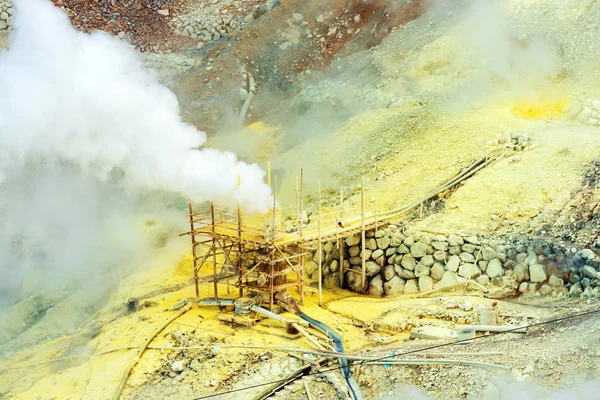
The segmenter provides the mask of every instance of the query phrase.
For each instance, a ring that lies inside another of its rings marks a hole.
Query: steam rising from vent
[[[165,190],[182,193],[195,201],[211,200],[224,205],[241,204],[250,211],[264,211],[270,206],[270,189],[263,182],[264,172],[257,166],[238,162],[235,154],[219,152],[211,149],[192,150],[206,143],[206,135],[180,120],[178,103],[174,94],[159,84],[152,73],[144,69],[140,60],[130,46],[100,31],[89,35],[75,30],[64,13],[45,0],[16,0],[15,5],[17,13],[9,50],[0,54],[0,126],[2,130],[0,137],[0,172],[5,175],[33,160],[52,163],[60,161],[76,164],[85,172],[105,182],[114,174],[121,174],[130,187]]]
[[[258,166],[239,162],[235,154],[200,147],[206,142],[206,135],[180,120],[178,103],[174,94],[159,84],[154,74],[146,70],[132,47],[103,32],[85,34],[75,30],[64,13],[48,0],[15,0],[15,17],[8,50],[0,51],[0,278],[0,303],[14,300],[25,288],[63,291],[91,289],[101,293],[112,286],[126,266],[140,267],[160,256],[181,257],[181,240],[167,248],[186,227],[181,194],[195,202],[210,200],[222,206],[241,206],[247,211],[264,212],[272,203],[271,191],[263,181],[264,173]],[[171,265],[172,260],[162,260],[161,265]]]

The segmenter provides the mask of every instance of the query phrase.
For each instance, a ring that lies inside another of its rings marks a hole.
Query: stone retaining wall
[[[594,126],[600,126],[600,98],[595,98],[583,93],[579,93],[569,97],[569,101],[565,109],[565,114],[569,117],[577,120],[582,123]]]
[[[569,247],[539,240],[503,238],[499,239],[455,235],[439,236],[428,234],[417,234],[405,235],[393,224],[384,229],[366,232],[366,271],[368,278],[368,294],[372,296],[394,296],[402,294],[415,294],[454,284],[459,280],[471,279],[486,287],[493,286],[512,289],[525,293],[539,293],[543,295],[562,295],[600,297],[600,258],[592,250]],[[360,234],[344,239],[344,271],[351,269],[358,272],[345,271],[345,286],[352,291],[361,292],[361,241]],[[322,247],[323,273],[325,286],[339,286],[339,250],[335,242],[325,242]],[[306,266],[310,279],[317,279],[319,253],[311,253]]]
[[[9,29],[11,26],[11,19],[13,15],[12,1],[0,1],[0,31]]]

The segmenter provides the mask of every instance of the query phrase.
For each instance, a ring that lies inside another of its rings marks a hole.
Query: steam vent
[[[600,399],[600,0],[0,0],[0,400],[263,400],[268,399],[413,400]]]

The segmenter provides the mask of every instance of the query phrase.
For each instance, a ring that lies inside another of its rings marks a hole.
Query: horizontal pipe
[[[473,325],[465,327],[469,328],[473,328],[476,332],[507,332],[522,333],[526,333],[526,327],[510,326],[506,326],[484,325]]]
[[[363,363],[366,365],[450,365],[469,366],[485,368],[498,369],[506,371],[510,371],[512,369],[510,367],[501,365],[486,363],[462,360],[431,360],[409,359],[397,360],[393,360],[381,361],[372,361]]]

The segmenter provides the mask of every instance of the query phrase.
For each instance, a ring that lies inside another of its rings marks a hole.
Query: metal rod
[[[362,262],[361,281],[363,294],[365,294],[367,290],[366,279],[366,249],[365,226],[364,199],[364,175],[361,178],[361,241],[362,253],[361,251]]]
[[[188,200],[189,217],[190,223],[190,228],[192,233],[189,235],[191,236],[192,248],[193,263],[194,269],[194,278],[196,298],[199,298],[199,292],[198,273],[196,251],[196,243],[194,231],[195,230],[194,226],[194,222],[192,204],[190,200]]]
[[[239,296],[241,297],[243,296],[242,277],[243,269],[242,271],[243,266],[242,261],[243,253],[242,238],[241,229],[242,225],[242,221],[241,210],[239,206],[237,207],[238,225],[238,276]],[[238,182],[239,184],[239,177]]]
[[[321,184],[319,179],[318,184],[318,237],[319,235],[318,244],[319,259],[318,268],[318,288],[319,302],[319,306],[322,306],[322,252],[321,229],[321,208],[322,204],[321,197]]]
[[[214,285],[214,297],[218,302],[218,279],[217,272],[216,249],[216,241],[215,220],[214,207],[214,203],[211,202],[210,206],[211,214],[212,226],[211,224],[212,230],[212,248],[211,248],[213,260]]]

